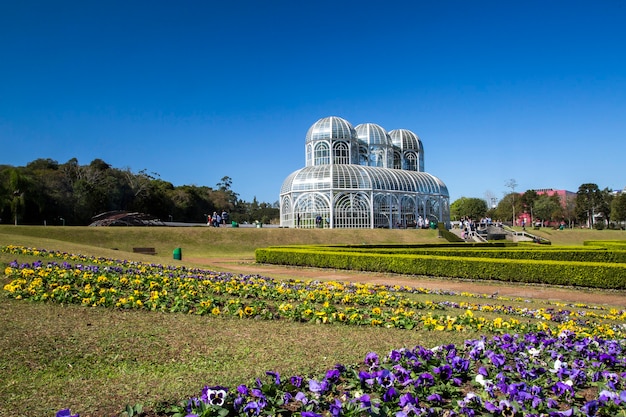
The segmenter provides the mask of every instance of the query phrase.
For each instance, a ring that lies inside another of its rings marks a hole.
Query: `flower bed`
[[[77,304],[87,306],[233,316],[241,318],[286,319],[302,322],[334,323],[445,331],[462,331],[466,329],[494,332],[524,332],[550,329],[555,332],[567,330],[586,335],[621,336],[626,330],[622,324],[626,317],[626,311],[590,312],[565,309],[533,310],[493,304],[414,301],[408,295],[426,290],[417,288],[351,283],[291,280],[282,281],[256,275],[237,275],[197,269],[97,258],[88,258],[72,255],[73,259],[90,263],[72,264],[66,261],[59,263],[53,259],[66,259],[68,254],[27,248],[8,247],[2,250],[29,253],[51,259],[46,263],[39,261],[28,264],[11,263],[4,272],[11,280],[4,288],[6,295],[18,299]],[[506,316],[491,319],[473,314],[479,311],[502,314]],[[449,309],[464,309],[463,313],[456,315],[450,314]]]
[[[275,415],[300,415],[304,417],[339,416],[518,416],[609,416],[626,415],[626,365],[624,341],[582,337],[566,331],[556,336],[548,332],[529,333],[524,335],[505,334],[488,339],[468,340],[463,346],[447,345],[430,349],[420,346],[410,349],[394,350],[381,359],[376,353],[367,354],[362,364],[336,366],[317,378],[294,376],[285,379],[275,372],[267,372],[266,377],[249,386],[241,385],[232,390],[222,386],[204,387],[200,395],[172,409],[176,416]]]
[[[406,287],[295,280],[281,281],[259,276],[237,275],[203,270],[83,256],[14,246],[0,247],[1,252],[32,256],[44,259],[29,263],[12,262],[4,271],[10,282],[4,286],[4,294],[13,298],[49,302],[79,304],[89,308],[141,309],[199,314],[228,315],[244,319],[289,320],[330,324],[379,326],[438,331],[478,330],[495,336],[466,341],[463,346],[445,345],[430,349],[419,346],[412,349],[398,349],[381,358],[375,353],[369,354],[362,364],[341,364],[319,376],[296,376],[285,378],[271,371],[253,383],[236,387],[206,386],[198,397],[171,407],[170,416],[276,415],[289,416],[352,416],[373,415],[402,417],[416,415],[448,416],[507,415],[511,416],[626,415],[625,311],[594,306],[556,306],[548,309],[528,309],[506,305],[504,298],[483,303],[485,296],[462,293],[475,298],[478,302],[417,301],[414,294],[453,295],[457,294]],[[70,410],[61,410],[59,415],[70,416]]]

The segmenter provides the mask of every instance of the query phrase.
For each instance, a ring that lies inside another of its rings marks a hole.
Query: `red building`
[[[550,196],[557,195],[559,198],[562,207],[566,209],[568,199],[573,199],[576,195],[576,193],[570,191],[564,190],[557,190],[549,188],[544,189],[535,189],[534,191],[539,195],[546,195]],[[524,212],[517,215],[517,225],[522,226],[522,225],[531,226],[532,221],[530,213]],[[546,225],[546,223],[543,224]]]

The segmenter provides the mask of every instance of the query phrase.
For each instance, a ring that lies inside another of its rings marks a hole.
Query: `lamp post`
[[[65,226],[65,219],[61,217],[61,218],[58,219],[62,221],[62,225]]]
[[[517,185],[517,183],[515,179],[511,179],[505,183],[505,187],[511,188],[512,192],[511,191],[512,197],[512,202],[513,222],[513,226],[517,225],[516,224],[515,219],[516,219],[515,214],[515,189]]]

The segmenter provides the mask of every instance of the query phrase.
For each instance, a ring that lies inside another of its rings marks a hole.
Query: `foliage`
[[[601,221],[610,220],[610,209],[612,196],[609,189],[600,190],[597,184],[589,183],[581,185],[577,191],[576,202],[576,215],[579,221],[585,224],[589,227],[593,227],[596,222],[596,217],[600,217]]]
[[[355,270],[446,277],[456,277],[465,279],[498,280],[523,283],[531,283],[555,285],[568,285],[593,288],[616,289],[626,289],[626,282],[622,279],[626,272],[626,264],[612,262],[615,258],[605,258],[593,263],[596,258],[581,262],[577,261],[558,260],[494,258],[481,257],[480,252],[472,253],[476,256],[440,255],[437,250],[426,255],[416,254],[382,253],[372,249],[366,252],[334,250],[318,250],[314,247],[304,248],[274,247],[270,248],[256,249],[256,262]],[[558,255],[557,251],[546,252]]]
[[[626,194],[622,193],[614,197],[611,203],[611,218],[613,221],[622,223],[626,221]]]
[[[499,220],[506,222],[512,221],[513,215],[518,214],[522,211],[521,204],[518,194],[514,193],[509,193],[502,198],[498,203],[496,209],[494,210],[493,217],[494,219]]]
[[[144,169],[135,174],[128,169],[116,169],[100,159],[94,159],[89,165],[80,165],[76,157],[62,164],[50,159],[37,159],[22,167],[0,166],[0,222],[13,222],[22,224],[85,225],[91,223],[92,217],[101,213],[118,210],[147,213],[165,221],[172,220],[183,222],[205,222],[207,213],[225,210],[229,211],[232,219],[239,222],[261,220],[267,223],[277,218],[279,210],[268,203],[239,201],[238,194],[231,189],[232,181],[229,176],[224,176],[215,189],[206,186],[186,185],[176,187],[170,183],[159,178],[158,173],[149,173]]]
[[[544,221],[558,221],[564,217],[562,206],[558,195],[554,194],[550,196],[546,194],[543,194],[538,196],[534,202],[534,218]]]
[[[538,198],[537,192],[533,190],[528,190],[522,194],[519,199],[519,203],[525,212],[533,214],[535,203]]]
[[[450,206],[451,218],[454,220],[458,220],[465,217],[476,220],[484,217],[488,209],[486,201],[479,198],[474,198],[463,197],[453,202]]]

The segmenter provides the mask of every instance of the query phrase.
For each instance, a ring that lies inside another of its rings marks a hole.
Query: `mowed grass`
[[[442,243],[434,230],[397,230],[379,229],[375,230],[345,229],[314,229],[254,228],[246,227],[234,228],[228,227],[214,228],[201,226],[197,227],[71,227],[18,226],[0,225],[0,243],[6,243],[37,245],[39,242],[55,246],[45,248],[70,251],[77,245],[89,254],[107,256],[116,253],[110,250],[132,252],[132,247],[152,247],[156,249],[157,256],[150,255],[148,259],[165,259],[171,261],[174,248],[182,248],[183,257],[195,257],[254,258],[255,248],[277,245],[304,244],[367,244],[390,243]]]
[[[205,384],[235,387],[242,383],[249,383],[269,370],[277,371],[286,376],[319,373],[338,363],[353,363],[362,361],[368,351],[383,353],[402,346],[433,345],[460,342],[474,334],[445,334],[350,326],[329,326],[283,322],[253,321],[178,314],[168,314],[138,311],[123,311],[25,302],[1,298],[0,306],[3,321],[0,339],[0,416],[53,416],[59,409],[69,407],[82,416],[112,416],[120,413],[125,405],[141,403],[153,410],[159,410],[159,404],[172,404],[196,395]]]
[[[271,322],[137,311],[123,311],[76,306],[66,306],[14,300],[1,296],[0,304],[0,416],[54,416],[59,409],[69,407],[82,416],[111,416],[119,414],[127,404],[142,403],[153,414],[165,404],[171,404],[197,394],[204,385],[224,385],[232,387],[263,376],[268,369],[288,376],[320,373],[338,363],[359,363],[370,350],[384,355],[391,349],[421,345],[430,347],[445,343],[458,343],[478,335],[471,332],[446,333],[346,326],[326,326],[279,321]],[[186,264],[185,259],[216,257],[253,260],[255,248],[273,245],[313,243],[425,243],[440,242],[435,231],[425,230],[316,230],[188,227],[184,228],[117,228],[4,226],[0,227],[0,245],[11,244],[113,258],[144,260],[152,262]],[[559,244],[581,244],[582,240],[609,239],[626,239],[625,232],[603,231],[567,231],[551,231],[562,240]],[[158,254],[154,256],[132,254],[132,247],[156,247]],[[183,247],[183,261],[172,261],[172,249]],[[0,254],[0,266],[12,261],[16,257]],[[22,257],[21,263],[37,260]]]

